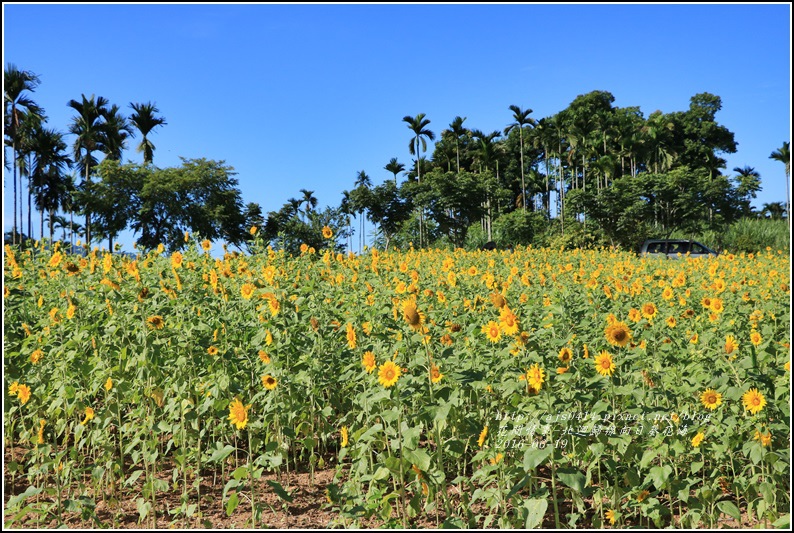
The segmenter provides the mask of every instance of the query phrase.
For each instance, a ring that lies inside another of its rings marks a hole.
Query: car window
[[[668,254],[676,254],[680,253],[685,255],[689,249],[689,242],[683,242],[677,241],[675,242],[671,242],[668,249]]]
[[[692,243],[691,248],[691,253],[694,254],[708,254],[708,250],[704,247],[701,245],[697,243]]]
[[[647,253],[665,253],[665,247],[666,243],[662,242],[654,242],[648,244],[647,249]]]

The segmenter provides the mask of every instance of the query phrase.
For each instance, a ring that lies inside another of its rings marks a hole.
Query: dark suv
[[[689,254],[689,257],[706,257],[711,256],[716,257],[719,253],[696,241],[676,239],[655,239],[644,241],[639,251],[641,256],[650,256],[659,257],[664,256],[668,258],[675,259]]]

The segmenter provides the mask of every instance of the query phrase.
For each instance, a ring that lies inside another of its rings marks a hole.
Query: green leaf
[[[720,511],[725,514],[733,518],[739,522],[741,522],[741,513],[738,507],[732,502],[727,500],[717,502],[717,506]]]
[[[524,470],[527,471],[533,470],[543,463],[552,452],[554,450],[549,446],[542,448],[532,447],[527,449],[524,454],[523,463]]]
[[[525,524],[525,529],[533,529],[541,525],[548,506],[548,501],[545,499],[529,499],[524,501],[523,506],[527,512]]]
[[[287,502],[292,502],[293,498],[277,481],[268,480],[268,484],[272,487],[277,495],[283,500]]]
[[[427,452],[423,449],[411,450],[409,449],[404,451],[404,457],[413,464],[415,464],[421,471],[427,472],[430,468],[431,459]]]
[[[236,449],[232,445],[227,445],[223,448],[215,451],[212,455],[209,460],[210,463],[219,462],[223,461],[226,458]]]
[[[664,487],[673,471],[672,467],[668,465],[662,466],[656,466],[650,469],[648,477],[653,483],[656,488],[660,489]]]
[[[226,505],[226,512],[227,516],[231,516],[234,511],[239,503],[239,497],[237,492],[234,492],[229,498]]]
[[[566,485],[578,492],[583,490],[585,482],[585,475],[581,472],[573,468],[559,468],[556,473],[559,479]]]
[[[34,496],[42,492],[42,489],[31,485],[22,493],[17,495],[10,498],[7,503],[5,509],[11,509],[23,501],[32,496]]]

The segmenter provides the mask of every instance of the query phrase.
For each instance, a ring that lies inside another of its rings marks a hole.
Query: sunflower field
[[[328,526],[566,528],[787,526],[790,519],[790,265],[788,256],[774,250],[704,259],[658,260],[623,252],[519,248],[513,251],[413,250],[343,255],[306,248],[295,258],[256,242],[254,254],[228,253],[214,259],[211,242],[187,235],[184,252],[142,251],[134,259],[95,250],[82,257],[56,251],[4,249],[4,525],[12,527],[43,525],[78,515],[89,526],[116,526],[99,520],[95,511],[100,502],[134,501],[142,525],[165,516],[176,527],[201,527],[210,507],[244,515],[248,527],[264,527],[271,495],[288,506],[294,493],[281,476],[294,472],[334,472],[318,504],[336,517]],[[201,497],[207,483],[223,488],[216,500]]]

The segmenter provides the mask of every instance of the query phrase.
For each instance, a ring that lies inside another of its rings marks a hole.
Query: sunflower
[[[236,397],[229,405],[229,414],[228,419],[236,428],[241,430],[246,427],[248,420],[248,410],[252,405],[244,406],[243,403]]]
[[[758,441],[765,447],[771,444],[772,437],[771,432],[763,433],[757,430],[755,431],[754,440]]]
[[[506,301],[503,295],[499,293],[492,293],[489,298],[492,304],[497,308],[502,309],[506,305]]]
[[[605,516],[611,525],[614,525],[616,522],[616,516],[615,511],[611,509],[606,511]]]
[[[628,316],[629,320],[634,321],[632,322],[637,322],[642,319],[642,315],[640,311],[634,308],[633,308],[629,310]]]
[[[443,374],[440,371],[439,367],[436,365],[431,365],[430,372],[430,379],[433,384],[438,383],[443,378]]]
[[[265,364],[270,364],[271,360],[268,354],[263,350],[259,350],[258,355],[259,359]]]
[[[205,252],[209,252],[212,246],[211,240],[205,239],[201,242],[201,247]]]
[[[19,384],[16,389],[16,394],[19,399],[21,404],[24,405],[28,402],[31,396],[31,390],[28,385],[23,384]],[[12,383],[11,388],[15,387]]]
[[[279,312],[280,308],[280,303],[277,298],[272,294],[268,299],[268,305],[272,316],[276,316]]]
[[[42,350],[41,349],[37,349],[31,353],[30,358],[31,363],[36,364],[40,361],[43,356],[44,355]]]
[[[38,444],[44,444],[44,428],[46,424],[46,420],[42,419],[40,421],[40,427],[38,431],[37,438]]]
[[[605,329],[605,335],[610,345],[623,347],[631,341],[632,337],[631,331],[625,323],[618,321],[614,322]]]
[[[218,354],[218,348],[214,346],[209,346],[206,351],[209,355],[214,356]]]
[[[379,381],[384,387],[388,388],[396,384],[400,376],[401,372],[400,367],[391,361],[388,361],[379,367]]]
[[[300,246],[300,250],[301,254],[302,254],[306,253],[309,249],[309,248],[308,244],[304,243],[303,242]]]
[[[94,418],[95,414],[94,410],[90,407],[86,407],[85,410],[85,416],[83,420],[81,421],[81,425],[85,425],[88,422]]]
[[[637,501],[640,502],[644,501],[650,494],[651,493],[647,490],[643,490],[638,493],[637,497]]]
[[[568,363],[572,360],[573,354],[572,350],[567,347],[563,347],[559,352],[558,357],[560,361],[564,364]]]
[[[498,342],[501,336],[501,331],[500,327],[498,323],[493,321],[489,321],[486,325],[482,326],[481,330],[486,336],[490,342],[494,343]]]
[[[481,447],[483,446],[488,434],[488,427],[486,424],[483,429],[479,435],[478,442],[478,446]]]
[[[595,367],[597,372],[603,376],[610,376],[614,373],[615,367],[611,354],[605,351],[601,351],[595,358],[594,361]]]
[[[348,430],[347,426],[343,426],[340,431],[340,447],[344,448],[348,445],[349,439]]]
[[[322,232],[323,238],[327,239],[331,239],[333,236],[333,232],[331,228],[327,226],[322,227]]]
[[[276,388],[277,384],[277,380],[271,375],[267,374],[262,376],[261,379],[263,386],[268,390],[272,390]]]
[[[738,343],[733,335],[728,335],[726,338],[724,348],[726,354],[730,354],[739,348],[739,344]]]
[[[651,321],[657,314],[658,312],[656,305],[652,302],[648,302],[643,304],[641,310],[642,316]]]
[[[665,287],[662,294],[662,298],[665,300],[669,300],[673,298],[674,294],[673,290],[669,287]]]
[[[517,333],[519,329],[518,321],[516,316],[505,304],[500,310],[500,324],[504,333],[507,335],[513,335]]]
[[[538,364],[534,364],[526,373],[526,379],[529,386],[537,392],[540,391],[541,387],[545,380],[545,374],[542,368],[540,368]]]
[[[756,331],[752,331],[750,336],[750,340],[753,345],[757,347],[758,346],[763,342],[762,336]]]
[[[402,303],[402,310],[404,319],[412,329],[417,330],[421,328],[424,317],[422,313],[418,311],[415,301],[409,298]]]
[[[374,353],[371,351],[365,351],[362,357],[362,363],[367,373],[371,373],[377,366]]]
[[[346,337],[348,345],[351,350],[356,348],[357,342],[357,338],[355,330],[352,324],[348,323],[346,326]]]
[[[691,442],[692,446],[696,448],[700,446],[700,445],[704,439],[705,436],[703,432],[699,432],[692,438]]]
[[[106,391],[110,391],[112,389],[113,385],[113,383],[112,378],[108,377],[105,383],[104,387]]]
[[[241,286],[241,294],[243,298],[247,300],[252,298],[255,290],[255,285],[248,283],[246,283]]]
[[[755,388],[752,388],[743,394],[742,400],[745,410],[749,410],[752,414],[756,414],[762,410],[766,406],[766,401],[763,395]]]
[[[163,329],[164,325],[164,321],[162,316],[158,315],[154,315],[147,318],[147,325],[152,329],[158,330]]]
[[[701,402],[705,408],[712,410],[716,409],[722,402],[722,394],[710,388],[708,388],[701,394],[700,399]]]
[[[183,260],[183,256],[182,256],[181,252],[177,251],[172,254],[171,259],[171,264],[174,269],[181,268]]]
[[[676,318],[671,316],[666,319],[666,323],[670,328],[674,328],[677,324]]]
[[[718,313],[718,314],[723,312],[724,308],[722,300],[719,298],[712,298],[709,307],[713,312]]]

